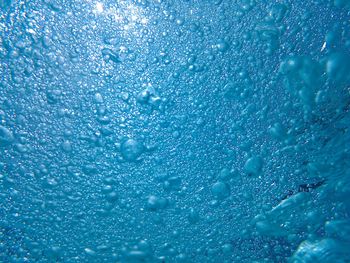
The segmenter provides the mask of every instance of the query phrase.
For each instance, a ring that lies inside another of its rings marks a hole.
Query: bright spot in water
[[[97,2],[96,5],[95,9],[96,7],[96,12],[98,13],[102,13],[104,10],[103,4],[101,2]]]
[[[132,4],[127,4],[123,2],[118,3],[118,7],[105,8],[102,2],[96,2],[93,12],[100,15],[109,16],[113,18],[115,22],[120,23],[124,23],[124,30],[128,30],[132,28],[137,24],[146,25],[148,24],[148,18],[145,17],[142,12],[142,9]]]

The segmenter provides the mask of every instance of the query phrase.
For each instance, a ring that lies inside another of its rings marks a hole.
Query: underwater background
[[[0,262],[248,262],[343,263],[350,262],[350,88],[350,0],[282,0],[278,1],[232,0],[0,0]]]

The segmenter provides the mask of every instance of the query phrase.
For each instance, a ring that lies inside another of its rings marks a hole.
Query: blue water
[[[242,262],[343,263],[350,262],[350,88],[350,0],[276,1],[238,0],[34,0],[0,0],[0,262]]]

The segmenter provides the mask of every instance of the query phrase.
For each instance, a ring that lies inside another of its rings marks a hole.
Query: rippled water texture
[[[277,1],[237,0],[0,0],[0,262],[196,262],[350,263],[350,113],[350,0],[283,0]]]

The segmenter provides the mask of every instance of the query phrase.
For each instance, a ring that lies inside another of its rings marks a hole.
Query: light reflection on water
[[[149,21],[147,17],[144,14],[142,9],[131,3],[124,2],[120,2],[115,5],[111,7],[107,7],[101,2],[95,2],[93,9],[93,13],[101,16],[108,17],[119,24],[123,24],[122,27],[125,31],[129,30],[134,29],[136,25],[147,25]]]

